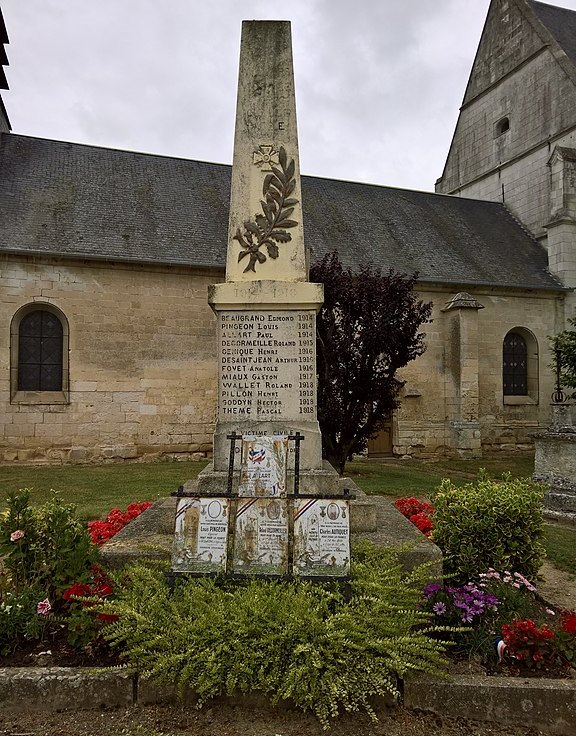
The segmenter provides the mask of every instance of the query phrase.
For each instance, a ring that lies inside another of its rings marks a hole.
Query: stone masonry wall
[[[215,320],[207,302],[207,285],[223,280],[221,272],[200,272],[189,269],[25,258],[3,255],[0,268],[0,462],[83,462],[120,459],[205,456],[211,452],[216,405],[216,353]],[[480,288],[469,291],[485,308],[478,311],[478,347],[470,362],[465,351],[475,352],[469,336],[463,344],[454,312],[442,312],[444,305],[460,288],[426,286],[418,296],[434,302],[433,322],[425,326],[428,348],[425,354],[402,372],[407,383],[401,406],[393,420],[393,441],[395,454],[429,455],[455,451],[453,425],[478,421],[483,447],[508,449],[531,446],[530,433],[549,424],[549,404],[553,386],[546,336],[554,333],[563,318],[561,297],[555,294],[511,292]],[[34,301],[52,303],[66,315],[70,329],[70,403],[43,405],[10,403],[10,321],[19,308]],[[513,327],[525,327],[533,333],[538,345],[539,392],[536,398],[527,398],[525,403],[505,404],[502,395],[502,339]],[[467,382],[466,373],[475,359],[479,365],[478,381]],[[467,415],[477,405],[478,418]],[[461,393],[477,391],[478,397]]]
[[[215,320],[207,302],[207,286],[222,279],[221,272],[203,273],[182,268],[156,268],[147,266],[51,260],[2,256],[0,271],[0,417],[0,461],[9,462],[24,460],[63,462],[164,455],[205,456],[211,451],[216,391]],[[34,301],[51,303],[66,315],[70,330],[70,399],[69,404],[33,405],[10,403],[10,322],[17,309]]]
[[[428,351],[402,371],[402,378],[407,381],[401,406],[394,416],[393,427],[394,454],[428,455],[457,452],[451,427],[453,423],[478,421],[482,445],[485,450],[530,449],[533,445],[530,434],[550,423],[550,397],[555,386],[550,368],[547,336],[554,333],[563,320],[562,298],[552,294],[532,292],[507,292],[487,288],[467,289],[485,308],[478,311],[478,416],[474,417],[465,412],[469,402],[462,401],[459,392],[466,391],[467,382],[461,380],[460,370],[468,364],[468,357],[460,355],[460,337],[452,312],[443,312],[442,308],[458,289],[450,290],[443,288],[420,289],[420,299],[434,301],[432,324],[423,326],[427,339]],[[535,397],[512,397],[504,399],[502,391],[502,345],[505,334],[514,327],[522,327],[534,334],[538,348],[538,390]],[[464,410],[461,416],[456,415],[459,407]]]
[[[492,88],[475,98],[461,110],[452,145],[443,175],[436,187],[438,192],[486,200],[503,201],[523,224],[539,238],[545,234],[543,227],[550,217],[550,172],[547,163],[555,145],[572,147],[576,145],[576,87],[557,63],[548,49],[544,50]],[[505,116],[509,117],[510,129],[497,136],[496,123]]]

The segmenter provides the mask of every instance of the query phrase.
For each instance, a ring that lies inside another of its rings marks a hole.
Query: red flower
[[[562,630],[566,633],[576,635],[576,612],[570,611],[563,614],[561,618],[562,624]]]
[[[93,543],[100,546],[108,541],[131,521],[152,505],[151,501],[141,503],[131,503],[125,513],[117,508],[111,509],[105,520],[92,521],[88,523],[88,528],[89,534]]]
[[[86,597],[92,595],[92,591],[90,586],[84,583],[76,582],[66,590],[63,594],[63,600],[72,600],[76,597]]]
[[[414,524],[420,531],[427,535],[429,534],[432,529],[432,521],[428,515],[424,512],[420,512],[409,517],[410,522]]]

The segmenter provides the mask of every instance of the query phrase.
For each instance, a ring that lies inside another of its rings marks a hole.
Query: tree
[[[563,387],[575,389],[570,398],[576,398],[576,329],[571,330],[564,330],[552,339],[552,346],[560,348],[561,383]],[[576,327],[576,317],[568,320],[571,325]]]
[[[396,372],[425,351],[424,334],[418,332],[422,323],[429,322],[432,304],[418,301],[413,291],[417,275],[408,276],[390,271],[386,274],[365,265],[355,274],[344,268],[335,251],[311,268],[310,280],[324,285],[324,302],[317,319],[318,418],[322,435],[323,455],[342,475],[346,463],[353,453],[365,450],[367,441],[381,430],[394,409],[399,405],[399,393],[404,383],[396,377]]]

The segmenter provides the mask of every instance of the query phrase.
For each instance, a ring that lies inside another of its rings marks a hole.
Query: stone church
[[[548,424],[554,386],[547,337],[563,329],[575,310],[576,264],[576,13],[530,0],[492,0],[445,167],[435,194],[303,176],[302,193],[306,238],[313,262],[336,247],[344,263],[354,269],[363,264],[419,275],[419,297],[434,302],[433,321],[425,326],[427,352],[404,370],[402,403],[386,430],[370,444],[370,452],[420,456],[447,453],[476,456],[487,450],[529,448],[531,433]],[[110,459],[200,458],[210,455],[216,405],[216,342],[214,317],[207,303],[207,286],[224,280],[231,168],[226,166],[29,137],[13,133],[0,100],[0,462],[86,462]],[[9,40],[0,23],[3,44]]]

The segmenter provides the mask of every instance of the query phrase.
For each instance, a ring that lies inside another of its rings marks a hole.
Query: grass
[[[79,518],[86,520],[100,518],[113,507],[125,508],[133,501],[152,501],[168,495],[186,481],[196,477],[207,462],[165,462],[146,464],[142,463],[95,466],[0,466],[0,486],[2,493],[0,508],[5,506],[4,499],[9,492],[24,488],[31,489],[31,502],[41,504],[51,496],[51,489],[57,491],[64,502],[77,504]]]
[[[481,469],[485,469],[491,478],[500,478],[503,473],[510,472],[513,477],[527,477],[533,473],[534,461],[532,456],[513,456],[465,460],[461,459],[445,459],[429,462],[405,460],[384,460],[380,462],[350,462],[346,468],[346,473],[366,494],[387,495],[395,498],[405,496],[426,496],[437,487],[443,478],[449,478],[457,485],[464,485],[477,477]]]
[[[87,520],[103,517],[112,507],[126,508],[132,501],[154,500],[167,495],[189,479],[195,478],[207,463],[203,462],[165,462],[148,464],[139,463],[96,466],[0,466],[0,509],[4,507],[4,499],[8,492],[26,487],[31,489],[31,500],[39,505],[50,497],[52,488],[57,491],[65,503],[76,503],[80,519]],[[347,465],[346,473],[365,493],[390,496],[394,498],[409,495],[425,498],[446,476],[459,486],[474,479],[483,467],[491,477],[500,477],[505,472],[510,472],[513,477],[527,477],[533,472],[533,458],[528,456],[506,457],[485,458],[478,460],[442,459],[431,462],[384,460],[380,462],[354,461]],[[557,568],[576,575],[576,529],[547,524],[545,543],[548,558]]]
[[[576,527],[561,526],[556,524],[545,524],[545,536],[544,543],[546,550],[547,557],[555,567],[566,572],[576,575]]]

